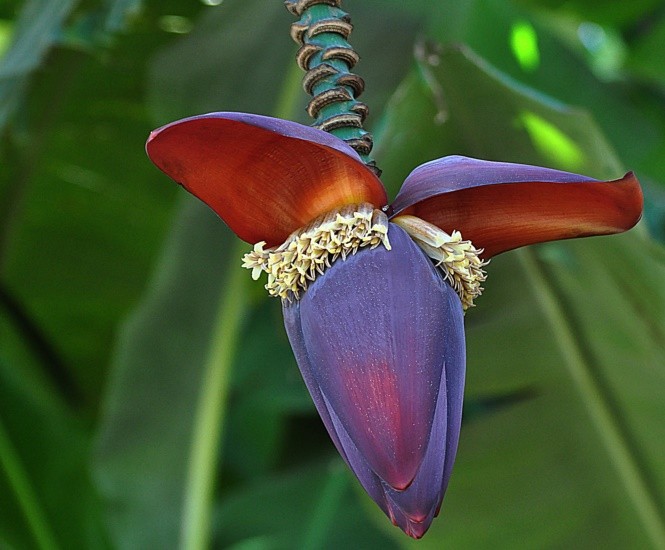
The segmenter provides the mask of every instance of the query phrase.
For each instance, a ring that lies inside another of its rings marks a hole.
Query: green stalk
[[[10,486],[13,490],[19,507],[34,538],[35,546],[43,550],[54,550],[58,548],[54,534],[49,526],[46,514],[40,505],[39,500],[30,482],[29,476],[22,466],[20,459],[0,418],[0,466],[4,471]]]
[[[249,279],[248,273],[240,267],[240,260],[249,247],[246,243],[238,241],[231,256],[238,259],[237,265],[230,266],[230,277],[221,293],[215,325],[201,383],[201,394],[195,414],[191,448],[185,489],[180,546],[183,550],[203,550],[209,547],[211,516],[216,478],[219,457],[221,453],[221,441],[233,364],[241,331],[243,313],[247,308],[247,286]],[[277,105],[277,117],[289,118],[297,103],[299,92],[300,73],[295,66],[287,73]]]
[[[242,315],[246,307],[245,273],[237,266],[231,266],[230,278],[221,295],[216,323],[210,348],[202,379],[201,393],[194,421],[193,441],[190,455],[183,514],[183,524],[181,547],[187,550],[201,550],[208,547],[210,535],[210,521],[218,457],[220,453],[220,440],[225,418],[225,412],[233,361],[240,332]],[[241,257],[247,246],[239,242],[234,248],[233,257]]]
[[[647,483],[639,467],[615,417],[584,356],[575,334],[566,318],[566,314],[555,294],[545,272],[539,264],[533,250],[519,250],[518,256],[534,288],[536,297],[552,328],[553,334],[564,357],[564,363],[572,380],[603,443],[611,461],[644,529],[652,543],[654,548],[665,549],[665,525]]]

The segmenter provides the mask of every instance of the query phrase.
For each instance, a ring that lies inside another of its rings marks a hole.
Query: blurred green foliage
[[[302,385],[282,327],[278,302],[266,298],[260,284],[236,277],[240,262],[236,239],[210,211],[180,191],[150,164],[142,150],[149,130],[179,117],[215,110],[238,110],[283,116],[305,123],[305,92],[294,93],[294,46],[288,34],[291,18],[278,0],[177,1],[173,0],[19,0],[0,3],[0,520],[0,548],[175,548],[187,530],[188,501],[196,477],[212,491],[203,539],[220,548],[396,548],[413,544],[374,508],[337,456]],[[468,316],[468,372],[466,415],[457,464],[441,516],[419,546],[429,548],[660,547],[665,527],[665,252],[665,5],[659,1],[547,0],[346,0],[355,25],[351,41],[363,58],[356,69],[365,79],[378,160],[391,195],[418,163],[451,153],[551,166],[609,179],[635,169],[646,190],[646,221],[626,235],[547,245],[504,255],[491,263],[485,296]],[[202,418],[204,393],[229,326],[237,332],[218,400],[221,413]],[[215,454],[207,469],[191,474],[194,450],[207,441]],[[220,325],[236,291],[240,312]]]

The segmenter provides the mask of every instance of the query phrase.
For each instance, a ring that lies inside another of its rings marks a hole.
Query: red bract
[[[420,165],[407,177],[393,205],[395,214],[413,214],[448,231],[457,229],[478,247],[484,249],[483,257],[487,259],[495,255],[521,246],[549,241],[622,232],[634,226],[641,217],[643,199],[639,184],[633,173],[626,174],[623,178],[609,182],[598,181],[587,177],[547,168],[499,162],[491,162],[458,156],[450,156]]]
[[[381,206],[387,203],[386,193],[380,181],[363,165],[355,151],[344,142],[327,133],[291,122],[262,116],[239,113],[216,113],[182,120],[153,131],[147,143],[147,153],[159,168],[212,208],[240,238],[251,243],[265,241],[270,246],[281,244],[289,235],[321,214],[348,204],[366,202]]]
[[[408,534],[419,539],[438,512],[453,465],[460,431],[465,362],[462,302],[440,271],[402,228],[390,222],[387,229],[390,246],[368,246],[336,260],[299,295],[283,300],[285,324],[302,376],[335,445],[360,482],[385,513]],[[406,214],[420,218],[448,233],[457,231],[483,251],[483,259],[520,246],[551,240],[622,232],[633,226],[641,217],[642,193],[632,172],[617,181],[606,182],[552,169],[451,156],[430,162],[415,169],[407,178],[392,207],[387,207],[387,196],[380,181],[345,142],[329,134],[292,122],[251,114],[215,113],[182,120],[153,131],[146,146],[149,156],[157,166],[214,210],[241,239],[275,248],[321,215],[363,202],[392,213],[393,219]]]
[[[280,244],[293,232],[318,216],[347,204],[367,202],[379,208],[387,204],[386,193],[379,179],[363,165],[357,153],[343,141],[327,133],[289,121],[244,113],[212,113],[182,120],[153,131],[147,143],[147,153],[159,168],[212,208],[240,238],[251,243],[265,241],[270,246]],[[583,176],[546,168],[450,156],[421,165],[408,176],[393,206],[395,213],[412,213],[450,232],[457,230],[485,251],[484,258],[527,244],[569,238],[621,232],[631,228],[641,218],[642,196],[636,177],[631,173],[616,181],[602,182]]]

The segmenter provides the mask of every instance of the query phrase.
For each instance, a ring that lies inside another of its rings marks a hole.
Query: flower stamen
[[[434,260],[443,273],[444,277],[458,294],[462,302],[464,310],[474,306],[473,300],[482,294],[483,288],[480,284],[486,280],[486,273],[482,268],[490,262],[479,259],[484,249],[476,249],[469,240],[463,240],[459,231],[454,231],[450,234],[416,216],[406,215],[394,217],[391,221],[403,228],[428,256]]]
[[[365,247],[375,248],[381,244],[387,249],[391,249],[388,237],[388,219],[385,213],[368,203],[349,205],[321,216],[303,228],[296,231],[280,246],[266,249],[264,240],[255,244],[253,250],[243,257],[243,267],[252,270],[252,279],[257,280],[262,272],[268,273],[268,282],[265,287],[271,296],[277,296],[285,300],[298,299],[311,283],[339,258],[345,259]]]

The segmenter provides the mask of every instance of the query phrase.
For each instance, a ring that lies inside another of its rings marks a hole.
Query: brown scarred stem
[[[313,118],[315,127],[333,134],[347,142],[361,157],[364,163],[379,176],[381,172],[369,155],[373,145],[373,136],[362,128],[368,113],[367,105],[357,100],[364,89],[364,80],[350,71],[360,58],[347,41],[353,28],[348,14],[341,10],[341,0],[286,0],[285,5],[290,12],[300,19],[291,26],[291,36],[300,47],[296,56],[298,64],[306,73],[303,82],[303,88],[312,98],[307,107],[308,114]]]

